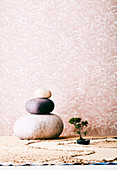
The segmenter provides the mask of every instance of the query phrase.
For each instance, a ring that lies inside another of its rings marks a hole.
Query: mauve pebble
[[[34,98],[36,99],[31,99],[26,102],[25,107],[27,111],[28,112],[34,114],[48,114],[53,111],[54,107],[54,102],[52,100],[48,99],[44,99]]]

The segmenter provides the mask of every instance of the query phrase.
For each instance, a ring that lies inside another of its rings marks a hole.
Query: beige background
[[[24,108],[25,102],[29,99],[34,97],[34,92],[36,88],[41,87],[47,88],[51,90],[53,94],[51,98],[55,104],[55,108],[53,113],[57,114],[64,120],[64,128],[63,135],[72,135],[74,134],[72,125],[68,124],[68,120],[72,117],[80,116],[84,119],[87,119],[89,123],[89,135],[116,135],[117,125],[117,118],[116,107],[117,103],[116,88],[116,80],[117,76],[116,64],[117,54],[116,43],[117,39],[116,34],[116,26],[117,22],[115,21],[116,9],[116,0],[100,0],[96,1],[88,0],[8,0],[0,0],[0,135],[13,135],[13,130],[12,129],[15,122],[22,115],[28,114]]]

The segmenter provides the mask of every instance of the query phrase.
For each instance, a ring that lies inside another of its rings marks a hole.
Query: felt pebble
[[[14,126],[14,131],[15,135],[21,139],[45,139],[56,138],[62,133],[63,129],[63,122],[61,118],[57,115],[53,114],[43,115],[34,115],[31,114],[20,117],[18,120],[17,120]]]
[[[46,114],[52,112],[54,108],[54,104],[52,100],[48,99],[44,99],[34,98],[36,99],[31,99],[26,102],[25,107],[28,112],[34,114]]]
[[[50,98],[52,94],[50,90],[41,88],[39,88],[35,90],[35,94],[34,92],[36,98]]]

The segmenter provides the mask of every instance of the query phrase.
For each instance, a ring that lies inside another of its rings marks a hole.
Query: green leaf
[[[77,129],[81,128],[81,123],[79,123],[74,127]]]
[[[80,134],[80,131],[75,131],[75,133]]]
[[[70,124],[74,124],[74,118],[71,118],[69,121]]]
[[[80,122],[81,120],[81,118],[77,117],[79,118],[74,118],[74,117],[70,119],[69,122],[70,124],[74,124],[74,125]]]
[[[88,122],[89,121],[85,121],[85,125],[87,126]]]
[[[86,130],[85,132],[82,133],[86,136],[87,132]]]
[[[81,119],[79,116],[78,119],[77,117],[75,121],[77,122],[75,123],[79,123],[81,120]]]
[[[85,126],[87,126],[88,122],[86,121],[82,121],[82,125]]]
[[[83,124],[81,125],[85,125],[85,122],[84,121],[80,122]]]

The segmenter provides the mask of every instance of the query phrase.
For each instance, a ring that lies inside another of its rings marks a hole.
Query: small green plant
[[[70,119],[69,122],[69,123],[74,125],[76,130],[75,133],[79,134],[80,140],[83,140],[82,135],[83,133],[86,137],[87,131],[83,131],[85,126],[89,125],[88,124],[87,119],[86,121],[82,121],[82,119],[80,117],[76,118],[75,119],[74,117]]]

